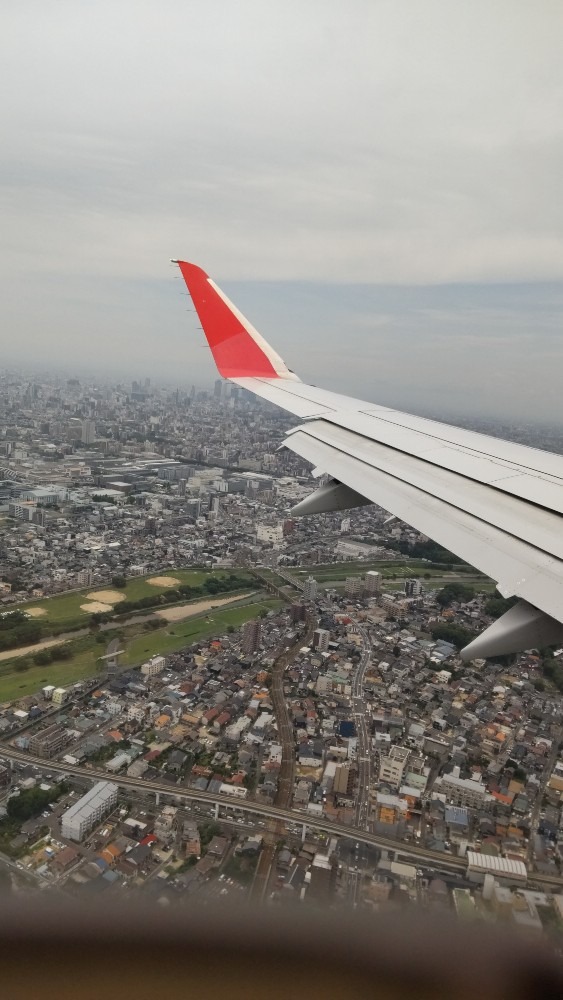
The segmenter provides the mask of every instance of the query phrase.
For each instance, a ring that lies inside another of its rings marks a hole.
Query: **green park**
[[[119,657],[120,668],[139,666],[155,654],[167,655],[178,651],[193,643],[239,628],[245,622],[280,607],[283,603],[277,599],[257,600],[255,594],[250,603],[242,603],[243,599],[234,607],[213,608],[179,622],[160,622],[156,619],[103,631],[96,629],[53,648],[59,651],[64,647],[64,659],[38,664],[33,661],[39,657],[21,656],[15,649],[13,656],[0,662],[0,702],[15,700],[36,692],[44,685],[65,686],[92,678],[103,678],[107,672],[104,658],[109,643],[114,639],[118,639],[123,652]]]

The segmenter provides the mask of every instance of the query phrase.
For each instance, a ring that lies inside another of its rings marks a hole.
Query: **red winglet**
[[[293,377],[283,362],[202,269],[194,264],[178,260],[178,264],[197,312],[220,374],[226,378],[256,377],[269,378]]]

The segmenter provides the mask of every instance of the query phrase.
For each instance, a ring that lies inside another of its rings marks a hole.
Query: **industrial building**
[[[99,782],[66,811],[62,818],[62,836],[67,839],[78,841],[83,840],[86,834],[117,804],[118,786],[109,782]]]

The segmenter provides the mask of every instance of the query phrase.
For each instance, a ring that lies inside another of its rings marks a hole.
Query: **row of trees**
[[[437,543],[431,540],[412,543],[404,540],[385,540],[385,547],[393,551],[397,551],[411,558],[425,559],[431,562],[451,566],[455,564],[464,564],[464,561]]]

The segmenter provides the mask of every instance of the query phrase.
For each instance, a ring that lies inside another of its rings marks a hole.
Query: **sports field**
[[[127,580],[126,587],[118,589],[111,584],[95,584],[82,590],[63,593],[15,606],[13,610],[23,610],[42,623],[43,634],[47,635],[50,626],[59,629],[71,629],[79,625],[86,625],[93,610],[89,605],[101,602],[119,614],[119,599],[135,601],[148,597],[155,596],[155,606],[160,595],[180,584],[185,584],[195,587],[200,586],[211,576],[218,579],[228,576],[232,571],[238,577],[252,580],[243,570],[175,569],[140,577],[133,577]],[[171,581],[167,586],[148,582],[165,578]],[[96,595],[102,594],[106,595],[106,600]]]

